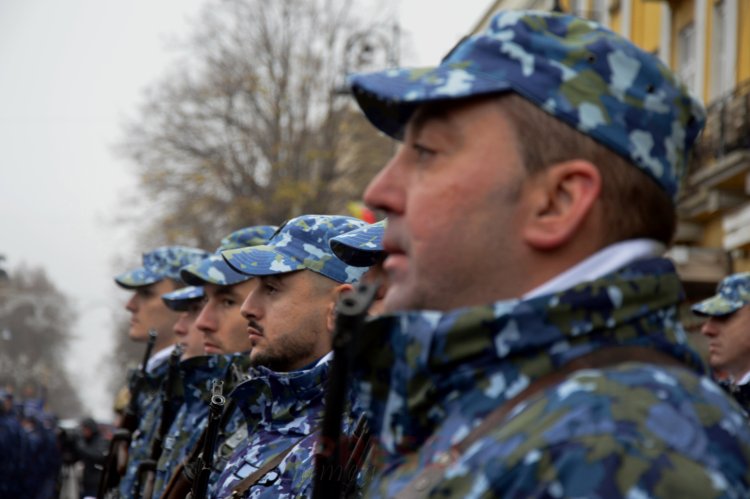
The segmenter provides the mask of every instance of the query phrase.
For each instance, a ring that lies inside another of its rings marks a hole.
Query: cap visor
[[[302,263],[277,251],[275,247],[263,245],[223,251],[221,254],[230,267],[243,274],[254,276],[259,276],[281,274],[301,270],[306,268]]]
[[[373,125],[384,133],[396,139],[401,139],[406,125],[416,108],[423,103],[435,101],[459,99],[474,96],[506,91],[511,88],[507,81],[481,73],[474,73],[457,64],[446,64],[431,68],[418,68],[392,69],[374,73],[352,75],[349,79],[349,84],[356,99],[363,112]]]
[[[187,287],[181,288],[173,292],[164,294],[162,295],[162,299],[166,306],[172,310],[177,311],[186,311],[191,303],[204,297],[204,291],[202,287],[196,286],[189,286]]]
[[[719,295],[718,295],[693,305],[691,309],[695,314],[706,316],[713,316],[718,317],[728,315],[733,313],[740,309],[744,305],[742,302],[730,301]]]
[[[224,258],[220,255],[213,255],[197,264],[191,265],[182,269],[181,274],[182,279],[187,283],[193,285],[202,285],[207,283],[222,286],[228,286],[249,280],[249,275],[238,272],[228,265]]]
[[[151,272],[144,268],[139,268],[120,274],[114,278],[116,283],[120,286],[126,289],[133,289],[150,285],[163,279],[163,277]]]

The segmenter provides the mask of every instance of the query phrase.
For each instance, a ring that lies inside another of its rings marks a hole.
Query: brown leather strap
[[[449,451],[437,457],[436,461],[424,468],[396,495],[394,499],[412,499],[426,497],[435,484],[441,480],[447,467],[454,462],[475,442],[490,432],[497,429],[514,408],[534,395],[560,383],[571,374],[579,370],[604,368],[627,362],[636,362],[666,366],[686,367],[684,363],[675,358],[651,348],[639,346],[619,346],[603,348],[581,356],[562,366],[557,370],[537,378],[523,390],[486,416],[484,420],[459,442],[453,445]]]
[[[254,485],[265,475],[280,464],[283,460],[294,448],[302,439],[298,439],[291,446],[275,456],[270,460],[266,462],[263,466],[242,480],[233,488],[231,498],[238,498]]]

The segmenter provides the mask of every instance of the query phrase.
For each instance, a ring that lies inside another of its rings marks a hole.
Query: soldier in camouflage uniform
[[[716,295],[696,304],[692,308],[694,313],[707,318],[706,323],[701,327],[701,332],[709,341],[709,362],[711,367],[728,377],[720,382],[721,386],[728,390],[746,411],[750,413],[750,273],[738,273],[726,277],[718,286]]]
[[[365,202],[389,217],[383,241],[390,286],[384,302],[389,313],[370,322],[354,344],[353,378],[377,443],[368,473],[367,497],[750,497],[750,431],[738,406],[704,372],[698,357],[689,347],[676,310],[684,295],[673,264],[660,256],[671,239],[676,222],[674,203],[690,150],[705,118],[701,106],[656,58],[594,22],[556,13],[509,11],[494,15],[485,31],[464,39],[436,68],[392,70],[350,78],[352,92],[374,126],[404,143],[366,190]]]
[[[174,290],[184,285],[179,274],[180,269],[188,264],[200,261],[209,255],[204,250],[181,246],[164,246],[143,255],[143,266],[126,272],[115,277],[116,283],[123,288],[134,292],[125,308],[131,313],[129,336],[133,341],[146,342],[150,328],[157,330],[157,339],[153,349],[154,353],[147,363],[147,376],[143,383],[137,404],[138,410],[138,426],[133,434],[129,450],[127,471],[120,481],[119,490],[121,497],[132,497],[138,464],[149,457],[151,441],[157,428],[161,410],[160,388],[167,371],[167,360],[174,346],[175,337],[172,329],[178,315],[167,308],[161,299],[161,295]]]
[[[176,342],[182,349],[181,361],[204,354],[202,334],[195,325],[195,321],[203,307],[205,296],[203,286],[187,286],[169,293],[163,294],[161,299],[168,308],[178,313],[178,318],[173,327],[173,331],[176,337]]]
[[[174,471],[196,444],[207,423],[212,381],[216,379],[225,381],[224,389],[227,393],[236,383],[235,373],[244,373],[249,365],[248,353],[250,345],[245,322],[240,312],[240,306],[254,284],[250,276],[236,272],[229,267],[221,256],[220,251],[258,245],[266,243],[277,227],[271,226],[254,226],[235,231],[223,239],[215,254],[198,263],[186,266],[181,271],[181,277],[186,283],[202,288],[205,295],[201,311],[195,318],[194,326],[200,334],[204,354],[182,362],[180,366],[184,400],[166,436],[163,451],[158,461],[154,496],[159,497]]]
[[[315,432],[322,419],[324,393],[330,368],[331,344],[334,321],[334,308],[339,296],[361,277],[367,267],[352,267],[337,259],[330,250],[329,242],[332,237],[365,225],[362,221],[350,217],[318,215],[305,215],[290,220],[273,236],[267,245],[222,252],[228,263],[237,270],[257,277],[257,284],[242,306],[252,343],[250,379],[239,385],[231,395],[244,414],[248,437],[231,457],[223,472],[211,489],[211,496],[223,498],[240,489],[235,497],[305,497],[311,494]],[[344,417],[344,431],[350,431],[351,417]]]
[[[379,285],[375,298],[367,313],[372,316],[381,314],[383,310],[383,299],[388,287],[388,278],[383,268],[383,262],[386,256],[382,241],[387,221],[383,220],[330,239],[330,246],[336,256],[349,265],[368,267],[367,272],[362,276],[361,281],[366,283],[375,282]]]

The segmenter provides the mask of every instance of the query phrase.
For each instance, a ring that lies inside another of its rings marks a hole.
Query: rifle
[[[203,446],[193,469],[185,469],[188,473],[192,472],[192,482],[193,484],[191,492],[188,496],[189,499],[205,499],[207,496],[208,480],[213,467],[213,461],[216,444],[222,420],[222,415],[226,400],[222,393],[224,382],[220,380],[213,380],[212,395],[209,410],[208,421]]]
[[[378,283],[362,283],[355,289],[342,295],[337,305],[336,325],[333,337],[333,356],[326,394],[325,411],[321,427],[320,438],[315,449],[315,470],[313,499],[336,499],[342,497],[342,493],[350,487],[346,473],[351,473],[355,475],[360,463],[349,459],[349,463],[342,465],[342,445],[341,440],[342,418],[345,408],[351,360],[350,352],[352,339],[359,335],[369,308],[375,298],[378,287]],[[362,422],[357,422],[360,429],[360,436],[353,441],[353,448],[349,448],[351,457],[355,450],[359,453],[358,462],[364,454],[364,449],[356,450],[359,440],[366,442]]]
[[[157,463],[162,452],[164,440],[176,416],[177,408],[174,402],[176,395],[176,386],[179,374],[179,364],[183,349],[181,345],[176,345],[170,355],[168,372],[161,391],[162,409],[159,426],[152,442],[150,456],[138,465],[135,484],[136,498],[152,499],[156,476]]]
[[[139,370],[135,372],[131,381],[131,397],[125,411],[120,427],[128,430],[132,433],[138,428],[138,399],[147,375],[146,367],[155,343],[157,336],[157,332],[152,328],[148,333],[149,337],[144,355],[143,361]]]
[[[138,398],[147,374],[146,367],[155,343],[157,335],[156,331],[152,329],[148,333],[149,337],[143,360],[139,370],[135,372],[130,384],[131,392],[129,402],[119,428],[113,435],[102,473],[97,494],[97,499],[104,499],[108,492],[116,488],[126,471],[128,456],[128,450],[133,433],[138,425]]]
[[[198,463],[209,429],[207,425],[201,433],[200,437],[186,458],[178,465],[169,479],[162,494],[162,499],[183,499],[191,492],[196,476],[196,471],[200,465]],[[235,411],[236,403],[235,399],[231,399],[225,404],[219,425],[219,434],[222,441],[226,438],[224,431]],[[241,372],[236,363],[232,363],[229,373],[232,379],[226,381],[234,387],[245,379],[245,375]],[[213,452],[214,461],[213,467],[222,467],[221,457],[216,463],[218,451]]]

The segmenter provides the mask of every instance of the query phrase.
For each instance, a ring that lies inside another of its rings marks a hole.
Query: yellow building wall
[[[659,2],[648,1],[644,0],[634,0],[632,4],[633,8],[631,30],[631,39],[636,45],[649,52],[654,53],[658,51],[660,43],[661,19],[661,6]]]
[[[610,10],[609,27],[614,33],[619,33],[621,29],[621,4],[618,2],[614,4]]]
[[[703,237],[700,242],[699,246],[709,248],[723,248],[723,243],[724,231],[722,225],[722,216],[717,216],[704,225]]]
[[[738,34],[737,57],[736,65],[737,71],[737,84],[750,80],[750,0],[739,0],[738,5]]]
[[[672,28],[670,36],[671,43],[670,52],[670,67],[675,68],[677,64],[677,47],[678,33],[688,24],[693,21],[695,7],[694,0],[671,0],[670,5],[673,13],[672,20]]]

